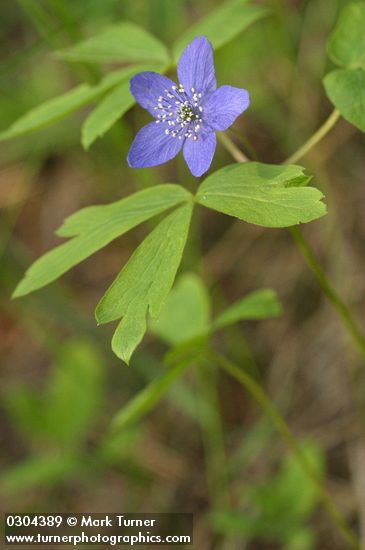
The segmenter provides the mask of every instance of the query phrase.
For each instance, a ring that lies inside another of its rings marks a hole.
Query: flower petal
[[[150,167],[162,164],[170,160],[176,156],[182,147],[183,141],[178,139],[164,133],[164,125],[153,122],[140,129],[136,136],[129,151],[127,159],[129,166],[133,168],[141,168]]]
[[[247,109],[250,103],[250,98],[247,90],[226,85],[219,88],[214,92],[210,96],[204,104],[204,115],[205,119],[213,129],[223,131],[230,127],[238,116]]]
[[[191,172],[195,177],[199,177],[209,169],[213,158],[216,147],[216,136],[214,132],[212,132],[205,135],[206,136],[201,135],[197,141],[190,138],[186,139],[184,146],[183,152],[185,160]]]
[[[174,82],[165,76],[154,72],[149,72],[145,71],[137,74],[131,78],[130,85],[131,93],[142,107],[146,109],[155,117],[157,117],[157,110],[154,108],[158,106],[160,96],[165,96],[166,94],[165,90],[171,90],[172,86],[175,86]]]
[[[216,88],[216,81],[213,57],[213,50],[211,44],[205,36],[199,36],[185,48],[178,62],[177,70],[179,81],[183,86],[186,92],[191,92],[192,87],[198,93],[213,92]]]

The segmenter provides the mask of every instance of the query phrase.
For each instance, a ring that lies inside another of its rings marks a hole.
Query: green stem
[[[296,151],[283,162],[283,164],[291,164],[295,163],[302,158],[307,155],[307,153],[317,145],[333,127],[339,119],[341,115],[337,109],[334,109],[330,115],[318,130]]]
[[[285,420],[260,385],[245,371],[217,352],[211,352],[211,359],[218,363],[219,366],[242,385],[260,405],[265,412],[269,415],[275,427],[285,441],[305,473],[315,486],[317,488],[319,496],[328,513],[341,532],[343,537],[353,549],[361,550],[360,544],[355,534],[342,515],[333,501],[331,496],[323,485],[305,456]]]
[[[332,286],[318,262],[313,252],[298,227],[294,227],[288,228],[295,242],[302,253],[306,261],[316,278],[323,291],[331,302],[351,336],[358,349],[364,358],[365,360],[365,339],[354,318],[348,306],[343,301]]]

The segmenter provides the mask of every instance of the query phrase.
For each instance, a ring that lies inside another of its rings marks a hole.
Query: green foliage
[[[8,129],[0,134],[0,141],[9,139],[24,135],[47,126],[56,122],[95,100],[122,82],[126,81],[134,74],[147,69],[146,65],[129,67],[114,71],[103,77],[97,85],[92,85],[82,84],[60,96],[51,99],[29,111],[12,124]]]
[[[120,118],[132,107],[135,101],[130,91],[129,82],[120,85],[105,97],[92,112],[85,121],[82,128],[82,145],[87,150],[97,138],[103,136],[113,125]]]
[[[57,56],[61,59],[74,62],[127,63],[148,63],[148,65],[127,67],[106,75],[97,85],[82,84],[57,97],[51,99],[32,109],[18,119],[6,130],[0,133],[0,140],[6,140],[21,136],[53,124],[95,100],[119,85],[118,89],[108,95],[87,118],[82,129],[82,144],[86,150],[97,138],[102,136],[135,102],[129,92],[129,87],[126,83],[132,75],[146,70],[164,72],[169,65],[169,53],[165,46],[155,37],[134,23],[124,21],[103,29],[100,33],[80,42],[73,46],[57,52]],[[261,6],[248,5],[248,0],[232,0],[216,10],[205,19],[194,26],[175,44],[174,51],[178,58],[182,50],[197,34],[206,34],[216,48],[221,47],[256,20],[268,14],[269,10]]]
[[[270,10],[262,6],[256,5],[250,5],[248,0],[231,0],[218,7],[204,19],[191,26],[176,42],[173,49],[175,62],[177,62],[184,48],[198,35],[204,35],[212,42],[214,49],[218,49],[231,40],[251,24],[256,21],[269,14]]]
[[[280,313],[280,306],[273,291],[267,290],[258,291],[233,305],[214,322],[210,322],[210,303],[207,291],[199,278],[193,275],[184,275],[172,293],[168,296],[181,260],[188,232],[193,204],[189,203],[176,210],[161,222],[139,246],[97,307],[96,314],[98,323],[105,323],[122,318],[112,339],[112,347],[116,355],[128,363],[130,358],[146,331],[146,315],[148,310],[153,318],[150,324],[150,330],[170,344],[178,345],[243,319],[260,319]],[[14,291],[14,297],[25,295],[50,283],[72,267],[127,231],[153,216],[188,200],[191,195],[181,187],[173,184],[165,184],[145,190],[109,205],[87,207],[68,217],[56,233],[63,237],[70,237],[70,240],[53,249],[34,262]]]
[[[229,307],[212,322],[211,317],[211,305],[208,292],[203,282],[197,275],[187,273],[181,276],[178,282],[170,293],[159,317],[149,324],[150,331],[172,346],[176,346],[221,329],[242,320],[258,320],[280,315],[283,310],[275,292],[269,289],[262,289],[254,292],[237,301]]]
[[[343,117],[362,131],[365,132],[365,69],[340,69],[330,72],[324,79],[324,84],[326,92],[330,100],[340,112]]]
[[[209,320],[209,301],[203,284],[196,277],[187,276],[168,298],[184,250],[193,204],[189,203],[178,209],[159,224],[137,249],[97,307],[96,316],[99,324],[121,319],[112,340],[112,347],[117,356],[127,362],[145,334],[147,312],[157,319],[167,298],[167,304],[159,320],[151,321],[151,330],[170,344],[177,345],[243,319],[260,319],[280,313],[280,306],[274,293],[269,290],[259,291],[236,303],[211,324]],[[325,208],[320,201],[322,195],[317,189],[306,187],[309,178],[304,175],[301,166],[275,166],[256,163],[234,165],[223,169],[208,177],[201,186],[195,198],[198,203],[250,222],[268,226],[280,227],[313,219],[322,215]],[[57,232],[61,237],[70,237],[69,241],[48,252],[30,267],[14,292],[15,297],[25,295],[53,281],[72,267],[127,231],[153,216],[181,203],[188,201],[191,195],[181,187],[173,184],[165,184],[145,190],[109,205],[87,207],[69,217]]]
[[[142,28],[130,22],[122,22],[104,29],[101,33],[83,41],[67,49],[58,52],[58,56],[68,61],[85,62],[126,62],[153,61],[165,63],[169,60],[168,52],[163,44],[156,38]]]
[[[241,320],[257,320],[280,315],[282,311],[281,305],[277,298],[275,292],[269,289],[263,289],[252,293],[237,301],[227,309],[214,321],[212,326],[213,330],[217,330],[229,325],[233,324]]]
[[[165,300],[173,284],[175,276],[181,260],[188,233],[192,211],[192,204],[188,203],[176,210],[161,222],[149,235],[136,250],[124,268],[99,303],[96,310],[96,318],[99,323],[104,323],[122,318],[113,337],[112,347],[117,356],[128,363],[133,352],[141,340],[146,330],[146,315],[148,311],[153,318],[159,315]]]
[[[62,244],[49,252],[34,262],[18,285],[14,292],[14,297],[25,295],[50,283],[74,266],[94,253],[117,237],[150,218],[186,200],[189,195],[181,186],[164,184],[139,192],[109,205],[87,207],[72,215],[67,219],[57,232],[61,237],[74,237],[69,241]]]
[[[150,331],[168,343],[174,350],[167,355],[170,359],[174,358],[178,363],[176,367],[171,367],[168,371],[145,388],[117,413],[112,423],[113,431],[121,431],[152,410],[170,389],[174,382],[186,369],[191,363],[192,359],[179,359],[178,354],[191,356],[194,350],[194,361],[200,353],[204,353],[204,339],[198,339],[213,331],[221,329],[242,319],[263,319],[280,314],[281,308],[275,293],[271,290],[266,289],[254,292],[231,306],[212,323],[210,322],[211,310],[210,297],[202,280],[194,274],[186,273],[179,278],[175,286],[169,295],[158,319],[152,319],[149,325]]]
[[[357,68],[361,67],[365,69],[365,0],[361,0],[352,2],[345,6],[341,13],[338,21],[328,41],[327,48],[329,56],[335,64],[349,68]]]
[[[181,276],[173,289],[170,293],[167,299],[164,307],[159,317],[151,321],[149,328],[155,334],[171,345],[176,345],[208,333],[210,328],[210,313],[211,307],[209,295],[203,282],[198,276],[189,273]]]
[[[182,255],[190,221],[192,207],[190,203],[166,217],[138,248],[99,304],[96,314],[99,323],[121,319],[112,341],[113,351],[127,363],[146,330],[146,316],[149,310],[153,318],[158,316],[165,300],[166,306],[158,320],[151,321],[151,330],[171,345],[178,345],[245,318],[262,318],[280,313],[280,307],[273,293],[265,290],[239,301],[214,322],[210,322],[209,303],[204,285],[194,276],[185,277],[168,297]],[[205,179],[194,199],[197,203],[249,222],[269,227],[284,227],[316,219],[325,213],[321,192],[306,185],[309,180],[300,166],[274,166],[252,162],[223,168]],[[58,231],[58,235],[69,239],[37,260],[28,270],[14,292],[15,297],[27,294],[48,284],[119,236],[152,217],[189,200],[190,194],[180,186],[168,184],[146,190],[112,204],[85,208],[69,217]],[[83,85],[31,111],[14,123],[9,130],[2,134],[2,138],[14,137],[49,124],[82,106],[102,96],[102,100],[85,120],[82,130],[82,143],[86,149],[109,129],[134,103],[127,80],[135,73],[157,67],[134,65],[109,74],[95,86]],[[159,70],[166,68],[168,57],[166,48],[154,37],[136,25],[126,21],[104,29],[98,34],[58,53],[59,58],[77,62],[159,62]],[[197,34],[206,34],[216,48],[221,47],[253,22],[269,13],[265,7],[250,5],[247,0],[232,0],[220,6],[206,18],[195,25],[174,45],[175,55]]]
[[[329,98],[345,119],[361,130],[365,132],[365,35],[364,31],[365,25],[365,0],[360,0],[348,4],[342,11],[336,26],[328,41],[328,53],[334,63],[343,68],[331,72],[325,76],[324,81],[325,90]]]
[[[311,483],[295,457],[289,456],[284,460],[278,473],[273,479],[264,484],[258,486],[248,487],[246,491],[248,507],[241,513],[226,511],[213,513],[211,517],[215,530],[226,535],[241,535],[250,539],[256,538],[279,543],[286,549],[314,550],[314,539],[305,526],[311,515],[319,503],[319,496],[317,488]],[[323,477],[324,469],[324,457],[319,447],[312,443],[302,444],[302,451],[313,470],[319,477]]]
[[[251,162],[231,165],[221,169],[206,178],[200,187],[197,194],[197,201],[202,205],[238,218],[247,222],[267,227],[285,227],[314,220],[324,215],[326,211],[325,206],[321,201],[323,195],[318,189],[304,186],[310,179],[303,174],[303,168],[299,166],[280,166]]]

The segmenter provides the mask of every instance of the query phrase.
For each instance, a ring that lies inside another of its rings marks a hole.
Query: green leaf
[[[237,301],[227,309],[216,319],[214,321],[212,326],[213,330],[216,330],[235,323],[242,320],[257,320],[280,315],[282,311],[281,305],[277,298],[276,294],[273,290],[267,289],[263,289],[252,293]]]
[[[317,188],[302,186],[309,179],[303,174],[304,168],[293,165],[288,166],[263,164],[255,162],[248,162],[228,166],[212,174],[203,182],[198,191],[196,199],[200,204],[213,209],[238,218],[247,222],[267,227],[285,227],[314,220],[322,216],[327,212],[325,206],[320,200],[324,197]]]
[[[212,43],[214,49],[218,49],[231,40],[237,35],[254,22],[269,14],[270,10],[265,7],[257,5],[249,5],[247,0],[231,0],[216,9],[205,18],[189,28],[185,34],[176,42],[173,49],[175,62],[177,62],[183,50],[196,36],[205,35]]]
[[[46,413],[51,437],[67,445],[68,450],[72,446],[78,446],[82,444],[97,414],[101,407],[103,386],[103,373],[104,365],[96,347],[89,341],[72,341],[65,344],[60,351],[57,358],[57,366],[52,372],[52,378],[48,389]]]
[[[327,95],[336,108],[340,111],[341,115],[352,124],[365,133],[365,70],[360,69],[340,69],[333,71],[326,75],[323,81]]]
[[[191,360],[180,363],[180,364],[174,367],[169,368],[166,373],[156,379],[139,393],[117,413],[112,422],[111,426],[112,432],[117,432],[123,430],[129,425],[142,417],[155,407],[169,389],[172,384],[184,371],[191,364]]]
[[[326,75],[323,81],[327,96],[345,119],[365,133],[365,11],[365,0],[350,2],[341,12],[339,19],[335,28],[329,39],[327,46],[329,55],[335,63],[346,68],[333,71]]]
[[[180,186],[172,184],[164,184],[147,189],[108,205],[87,207],[67,218],[57,233],[61,236],[74,238],[50,251],[34,262],[18,285],[14,292],[13,297],[17,297],[27,294],[48,284],[113,240],[148,219],[188,199],[191,195]]]
[[[210,302],[209,295],[206,288],[201,279],[197,276],[191,273],[180,276],[176,285],[170,293],[167,299],[164,307],[158,319],[152,320],[149,326],[151,332],[158,336],[171,345],[177,345],[196,337],[208,333],[210,328]]]
[[[124,62],[147,61],[155,61],[167,63],[169,58],[168,53],[164,45],[156,38],[140,27],[130,22],[121,22],[105,29],[99,34],[85,40],[69,48],[57,52],[59,57],[68,61],[83,62]]]
[[[103,99],[87,118],[84,123],[82,130],[82,145],[87,150],[93,142],[99,137],[103,136],[113,125],[121,117],[133,106],[135,100],[130,91],[129,83],[123,83],[115,89]]]
[[[105,93],[114,87],[142,70],[151,69],[153,67],[144,65],[124,68],[110,73],[103,78],[98,84],[93,86],[85,84],[76,87],[59,96],[55,97],[32,109],[22,116],[16,121],[5,131],[0,134],[0,141],[9,139],[24,135],[54,123],[58,121],[84,106],[92,102]]]
[[[330,37],[327,45],[329,57],[338,65],[350,68],[357,68],[361,67],[365,69],[365,1],[362,0],[349,3],[341,12],[340,16],[335,28]]]
[[[157,317],[160,313],[165,300],[173,284],[177,270],[179,266],[187,238],[192,211],[192,204],[186,204],[176,210],[162,221],[147,237],[135,251],[128,262],[102,299],[96,309],[96,318],[99,323],[104,323],[122,318],[113,336],[112,347],[117,356],[127,363],[141,340],[146,330],[146,315],[148,310],[152,317]]]

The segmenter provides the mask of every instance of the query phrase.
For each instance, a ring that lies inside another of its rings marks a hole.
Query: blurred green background
[[[162,359],[169,346],[161,338],[148,334],[127,368],[109,350],[113,326],[96,327],[92,312],[99,298],[148,230],[144,225],[112,243],[49,287],[23,299],[11,302],[10,295],[29,263],[60,241],[53,233],[67,215],[84,206],[112,201],[159,182],[179,182],[194,190],[197,184],[180,158],[154,170],[131,170],[125,159],[135,132],[149,117],[136,106],[86,153],[80,144],[80,125],[90,107],[55,125],[25,137],[0,144],[0,275],[1,421],[0,488],[3,511],[194,512],[196,549],[272,550],[345,549],[344,543],[320,506],[317,494],[266,418],[241,387],[207,363],[194,365],[172,385],[161,403],[143,419],[110,433],[110,421],[119,410],[150,382],[167,371]],[[288,235],[284,230],[266,230],[205,211],[198,211],[181,270],[196,273],[202,303],[191,324],[210,312],[219,313],[227,304],[258,288],[274,288],[284,306],[281,318],[241,323],[222,331],[214,344],[257,378],[283,412],[308,457],[347,518],[360,532],[365,529],[365,503],[364,499],[365,455],[364,433],[353,404],[365,392],[361,378],[354,388],[350,375],[359,360],[343,335],[343,330]],[[236,124],[232,135],[248,154],[267,162],[279,162],[299,146],[332,111],[320,81],[330,66],[324,45],[345,0],[266,0],[273,13],[251,26],[215,54],[217,81],[249,89],[253,105]],[[101,67],[62,61],[53,53],[121,19],[135,22],[170,46],[191,25],[221,4],[215,0],[2,0],[0,8],[0,127],[2,131],[27,110],[85,81],[95,83]],[[364,313],[365,175],[364,137],[343,119],[329,136],[303,163],[315,175],[314,184],[325,192],[329,215],[303,229],[338,289]],[[219,145],[213,168],[233,162]]]

